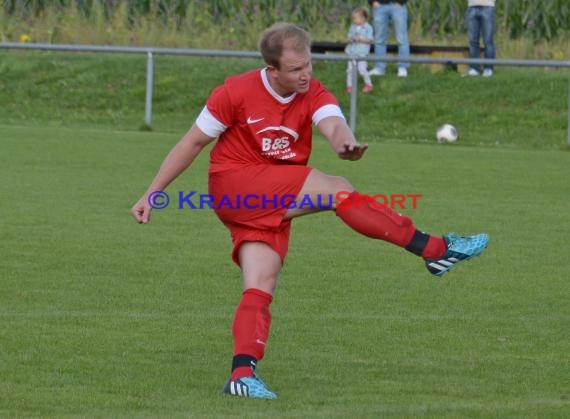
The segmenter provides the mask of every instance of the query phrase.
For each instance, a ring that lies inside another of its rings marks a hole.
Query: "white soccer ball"
[[[446,123],[441,126],[437,129],[436,136],[439,143],[448,142],[455,142],[458,138],[458,131],[453,125]]]

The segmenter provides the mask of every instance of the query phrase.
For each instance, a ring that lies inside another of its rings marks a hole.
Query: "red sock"
[[[435,258],[443,256],[446,250],[444,239],[425,234],[415,228],[411,219],[387,207],[374,202],[372,197],[354,191],[344,200],[337,205],[336,214],[352,229],[362,234],[372,238],[384,240],[406,249],[422,257]]]
[[[240,302],[235,313],[233,325],[232,329],[234,341],[234,362],[232,374],[232,379],[236,379],[253,375],[253,369],[255,362],[261,360],[264,356],[266,344],[268,338],[271,321],[271,314],[269,308],[272,299],[272,295],[257,289],[250,288],[244,291]],[[240,359],[246,360],[245,365],[241,365]],[[255,360],[252,365],[251,360]]]
[[[237,367],[232,371],[230,379],[233,380],[237,380],[241,378],[248,377],[253,377],[254,373],[254,371],[252,367]]]
[[[429,259],[435,259],[443,257],[447,250],[447,246],[443,238],[434,236],[429,236],[428,242],[422,252],[421,257]]]

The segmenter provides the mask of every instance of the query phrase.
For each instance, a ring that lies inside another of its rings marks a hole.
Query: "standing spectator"
[[[373,41],[373,28],[368,22],[368,11],[362,7],[358,7],[352,11],[352,22],[347,35],[347,45],[345,52],[352,57],[357,58],[366,58],[370,52],[370,46]],[[367,69],[367,61],[364,60],[348,61],[346,85],[348,94],[352,92],[352,84],[354,76],[354,72],[357,70],[364,80],[363,92],[366,93],[372,91],[373,87],[370,76]]]
[[[470,58],[480,58],[480,49],[479,40],[482,35],[485,50],[483,55],[487,59],[495,59],[494,31],[495,11],[495,0],[468,0],[467,19]],[[478,76],[481,72],[481,67],[478,65],[471,65],[467,75],[472,76]],[[489,77],[493,75],[493,65],[485,65],[483,72],[483,77]]]
[[[386,0],[368,0],[373,9],[373,15],[375,38],[375,53],[377,57],[384,57],[387,52],[388,25],[390,20],[393,22],[398,46],[398,56],[402,61],[398,62],[398,77],[407,77],[409,64],[403,61],[410,56],[407,22],[408,13],[406,4],[408,0],[400,0],[396,1]],[[385,74],[386,66],[386,62],[377,61],[374,68],[368,74],[381,76]]]

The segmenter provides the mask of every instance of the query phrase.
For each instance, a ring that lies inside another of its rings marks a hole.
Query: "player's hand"
[[[343,144],[339,150],[337,150],[337,154],[341,159],[346,160],[355,161],[360,159],[368,148],[367,144],[362,145],[357,143],[358,144]]]
[[[150,220],[152,208],[149,203],[146,194],[133,206],[131,210],[131,214],[134,218],[139,224],[147,224]]]

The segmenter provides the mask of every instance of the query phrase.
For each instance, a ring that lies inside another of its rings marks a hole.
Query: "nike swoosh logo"
[[[263,120],[264,118],[253,119],[250,117],[248,117],[247,122],[249,124],[251,124],[259,122]]]

